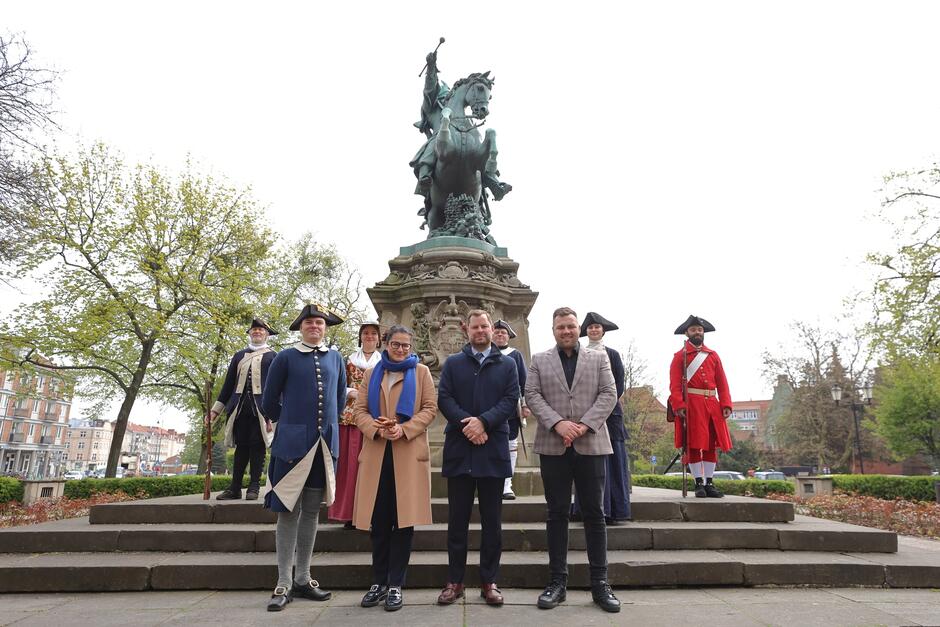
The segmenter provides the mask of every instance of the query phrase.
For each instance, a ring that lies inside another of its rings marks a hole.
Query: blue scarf
[[[370,379],[368,391],[368,406],[369,412],[375,420],[381,415],[380,404],[380,393],[385,370],[396,372],[404,372],[402,391],[395,410],[395,415],[399,418],[401,423],[409,421],[414,413],[416,392],[416,381],[415,370],[418,363],[418,356],[414,354],[409,355],[406,359],[400,362],[394,362],[389,357],[387,351],[382,351],[381,361],[375,365]]]

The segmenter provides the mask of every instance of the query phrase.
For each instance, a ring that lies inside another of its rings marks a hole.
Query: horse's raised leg
[[[496,201],[501,200],[508,192],[512,190],[512,186],[506,183],[499,181],[499,175],[497,161],[498,150],[496,143],[496,133],[494,129],[487,129],[482,144],[482,152],[481,156],[485,159],[482,169],[482,181],[484,186],[491,190]]]
[[[451,110],[445,107],[442,111],[441,125],[436,135],[434,150],[436,156],[439,161],[447,161],[454,155],[456,148],[451,136],[450,125]]]

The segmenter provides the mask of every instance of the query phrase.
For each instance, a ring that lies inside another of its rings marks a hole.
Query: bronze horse
[[[490,224],[490,213],[485,188],[489,188],[497,201],[513,188],[498,180],[496,134],[493,129],[487,129],[482,139],[479,130],[489,113],[489,103],[494,80],[487,73],[475,73],[459,80],[449,90],[437,82],[436,52],[428,56],[428,73],[425,90],[425,103],[422,109],[422,121],[416,125],[430,137],[411,163],[418,178],[418,186],[416,192],[425,196],[425,205],[420,214],[424,215],[429,228],[429,237],[455,234],[446,229],[445,210],[449,199],[469,201],[478,208],[484,224]],[[495,243],[487,234],[485,240]]]

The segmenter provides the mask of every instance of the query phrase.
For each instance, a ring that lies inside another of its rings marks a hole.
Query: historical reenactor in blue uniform
[[[496,584],[501,553],[501,511],[504,480],[512,473],[509,458],[509,419],[516,414],[519,392],[516,363],[502,354],[493,342],[493,329],[488,312],[474,309],[467,315],[466,328],[469,341],[460,352],[448,357],[442,368],[438,396],[438,408],[447,421],[442,457],[442,475],[448,479],[448,539],[449,580],[437,599],[439,604],[450,605],[463,596],[468,543],[468,530],[475,494],[478,498],[482,529],[480,545],[480,567],[481,595],[489,605],[502,606],[503,598]]]
[[[607,427],[613,451],[607,458],[607,469],[603,502],[605,520],[608,525],[617,525],[631,518],[629,486],[629,461],[627,456],[625,442],[627,437],[621,400],[624,394],[625,370],[621,356],[617,351],[604,345],[603,338],[608,331],[617,330],[618,326],[595,312],[588,312],[581,326],[580,337],[589,337],[588,349],[606,351],[616,386],[618,401],[607,420]],[[576,517],[580,517],[579,504],[577,497],[573,506]]]
[[[335,490],[335,461],[339,453],[338,414],[345,404],[346,388],[345,368],[341,355],[325,343],[326,327],[342,323],[342,319],[319,304],[307,304],[290,326],[291,331],[301,331],[302,341],[280,352],[272,363],[264,390],[262,403],[265,413],[276,426],[271,455],[264,506],[278,513],[276,544],[278,567],[278,582],[268,606],[269,611],[280,611],[296,596],[324,602],[332,593],[319,589],[319,583],[310,577],[310,562],[316,534],[320,503],[332,504]],[[296,548],[295,575],[291,578],[291,567]]]
[[[270,445],[273,434],[270,421],[266,419],[261,407],[262,393],[270,366],[277,354],[267,344],[268,336],[278,335],[262,319],[254,318],[248,331],[249,343],[247,347],[236,352],[230,362],[224,383],[217,400],[210,411],[210,420],[215,420],[224,410],[228,415],[224,442],[226,447],[235,447],[233,474],[230,486],[215,498],[219,500],[240,499],[244,471],[250,467],[250,477],[245,499],[257,499],[266,450]]]
[[[524,395],[527,367],[521,352],[510,346],[508,340],[518,337],[507,321],[499,319],[493,325],[493,342],[499,349],[502,354],[512,359],[516,365],[520,389],[519,402],[514,413],[509,420],[509,444],[511,471],[514,475],[518,454],[518,442],[521,429],[526,426],[526,420],[531,414],[525,403]],[[514,500],[516,496],[512,488],[512,474],[504,481],[503,500]]]

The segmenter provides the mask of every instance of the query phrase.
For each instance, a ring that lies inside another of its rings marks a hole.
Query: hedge
[[[110,493],[121,491],[133,496],[140,494],[144,498],[152,498],[203,493],[205,480],[203,475],[183,475],[170,477],[149,477],[90,479],[74,480],[66,482],[63,494],[69,498],[88,498],[94,493]],[[212,475],[212,491],[224,490],[231,484],[231,475]],[[266,477],[262,476],[261,483],[265,482]]]
[[[24,489],[21,481],[15,478],[11,477],[0,476],[0,503],[5,503],[11,501],[22,501],[24,493]]]
[[[911,501],[935,501],[935,482],[940,481],[940,477],[928,476],[857,475],[832,475],[834,489],[848,494],[870,496],[882,499],[891,500],[899,498]]]
[[[772,493],[783,493],[790,494],[794,493],[794,485],[790,481],[778,480],[759,480],[755,479],[733,480],[715,479],[715,485],[725,494],[745,496],[763,497]],[[678,476],[641,474],[632,476],[633,485],[638,486],[678,490],[682,490],[682,477]],[[689,474],[689,489],[693,488],[694,481]]]

